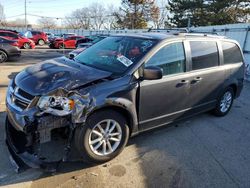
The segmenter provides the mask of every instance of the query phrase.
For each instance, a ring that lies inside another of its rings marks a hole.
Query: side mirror
[[[143,73],[143,79],[148,80],[152,80],[161,79],[163,75],[163,72],[161,68],[156,66],[147,66],[149,67],[145,67]]]
[[[69,55],[69,59],[74,59],[75,57],[75,55],[71,53]]]

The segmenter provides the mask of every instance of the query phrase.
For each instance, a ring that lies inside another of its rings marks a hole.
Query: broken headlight
[[[37,105],[40,109],[41,110],[46,113],[50,113],[55,115],[62,116],[67,115],[71,113],[74,107],[74,100],[70,99],[66,97],[58,96],[41,96],[37,104]]]

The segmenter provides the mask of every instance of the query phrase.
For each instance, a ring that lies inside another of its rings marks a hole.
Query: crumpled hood
[[[81,65],[80,63],[76,63],[72,60],[63,57],[46,61],[27,68],[21,72],[16,76],[15,81],[16,85],[25,91],[33,95],[43,95],[48,93],[60,87],[69,90],[77,87],[82,86],[91,82],[111,76],[110,72],[103,71],[89,67],[90,66]]]

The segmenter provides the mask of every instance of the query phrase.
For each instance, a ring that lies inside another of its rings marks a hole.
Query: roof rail
[[[164,31],[168,33],[172,32],[187,33],[189,32],[188,29],[184,28],[175,28],[161,29],[156,29],[150,28],[149,27],[148,32],[164,32]]]
[[[217,33],[217,35],[213,34],[203,33],[180,33],[177,35],[190,36],[198,36],[196,37],[202,36],[214,38],[226,38],[228,37],[218,35]]]
[[[211,32],[203,31],[199,31],[191,30],[187,28],[177,28],[161,29],[156,29],[150,28],[149,27],[148,32],[160,32],[171,33],[175,35],[193,36],[203,36],[218,38],[228,38],[224,36],[221,36],[217,33],[213,31]]]
[[[189,30],[189,33],[195,33],[206,34],[219,35],[217,32],[211,31],[212,32],[205,31],[201,31]]]

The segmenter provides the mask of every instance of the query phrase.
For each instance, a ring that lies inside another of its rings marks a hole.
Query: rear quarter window
[[[192,60],[192,70],[197,70],[207,68],[214,67],[219,65],[219,55],[216,41],[190,41],[191,52]]]
[[[224,64],[231,64],[243,62],[243,59],[240,49],[237,44],[236,44],[232,42],[230,42],[222,41],[222,45],[224,60]]]

